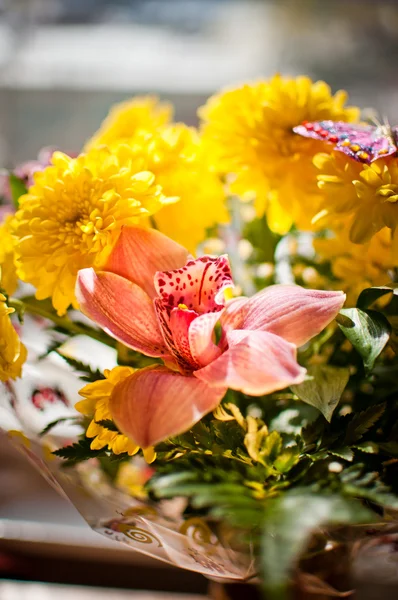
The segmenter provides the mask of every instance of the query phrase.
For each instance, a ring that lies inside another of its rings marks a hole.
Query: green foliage
[[[40,432],[39,436],[41,437],[45,435],[51,431],[54,427],[62,423],[70,422],[73,423],[78,424],[81,420],[82,419],[78,416],[76,417],[72,416],[68,416],[70,417],[65,417],[57,419],[51,422]]]
[[[9,184],[11,192],[12,202],[17,210],[19,206],[19,201],[20,197],[27,193],[27,188],[23,181],[14,174],[15,173],[9,172]]]
[[[70,366],[81,375],[82,381],[89,382],[94,382],[105,378],[103,374],[100,370],[94,370],[87,364],[81,361],[69,356],[65,355],[61,351],[55,350],[60,357]]]
[[[119,429],[111,419],[106,419],[104,420],[96,421],[96,425],[97,424],[112,432],[115,432],[120,433]]]
[[[387,343],[389,339],[391,331],[391,327],[386,317],[378,311],[364,311],[357,308],[351,309],[342,309],[339,314],[336,320],[340,328],[361,356],[362,357],[365,369],[369,372],[373,367],[375,362]]]
[[[103,459],[107,459],[113,462],[122,462],[128,458],[128,454],[124,453],[117,455],[113,455],[105,448],[94,450],[91,447],[92,439],[84,436],[77,442],[59,449],[53,452],[53,454],[65,460],[64,465],[66,467],[71,467],[81,462],[94,458]]]
[[[371,306],[371,305],[384,296],[391,294],[397,295],[398,290],[390,287],[384,286],[378,286],[380,287],[365,288],[360,294],[357,301],[357,308],[364,310]]]
[[[371,406],[366,410],[355,415],[347,426],[345,440],[348,444],[356,442],[362,438],[366,432],[367,432],[378,422],[385,410],[385,403],[381,404],[378,404]]]
[[[329,495],[323,494],[314,495],[311,490],[304,488],[298,488],[284,494],[268,503],[263,526],[261,562],[264,588],[273,598],[281,600],[287,598],[289,576],[293,566],[307,545],[311,533],[321,525],[365,522],[372,518],[372,513],[366,509],[357,501],[334,494]]]
[[[302,383],[298,385],[291,386],[292,391],[303,401],[317,408],[324,416],[326,420],[330,422],[334,411],[348,382],[350,375],[348,367],[343,368],[324,365],[315,365],[308,368],[308,374],[309,378]]]
[[[69,467],[81,462],[95,457],[106,456],[106,452],[102,449],[98,450],[92,450],[90,446],[92,441],[91,438],[84,437],[77,442],[59,449],[52,453],[65,460],[65,466]]]

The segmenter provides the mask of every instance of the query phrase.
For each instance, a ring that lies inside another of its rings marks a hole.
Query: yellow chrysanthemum
[[[323,81],[313,82],[308,77],[286,78],[278,75],[267,81],[262,81],[224,92],[211,98],[199,112],[203,125],[204,139],[215,168],[221,173],[236,176],[230,190],[244,197],[255,197],[258,214],[266,212],[271,229],[279,233],[286,233],[294,222],[301,228],[311,227],[311,218],[317,210],[318,194],[315,184],[315,171],[312,161],[313,155],[324,147],[323,143],[296,135],[291,129],[304,120],[313,121],[325,119],[355,121],[359,115],[359,109],[345,106],[347,95],[343,90],[332,96],[330,87]]]
[[[211,171],[197,131],[182,124],[177,124],[160,128],[157,132],[141,131],[124,143],[128,143],[133,153],[142,160],[145,169],[154,173],[166,196],[180,198],[177,204],[164,206],[153,219],[158,229],[193,252],[205,238],[207,228],[219,223],[227,223],[229,216],[226,208],[224,188],[219,177]]]
[[[139,130],[154,131],[158,128],[170,122],[173,113],[171,105],[159,102],[158,98],[150,96],[144,97],[136,97],[122,103],[116,104],[111,110],[99,129],[87,143],[85,149],[89,150],[100,145],[108,145],[114,142],[129,139],[136,134]]]
[[[398,265],[398,256],[394,255],[391,237],[391,230],[385,227],[375,234],[368,243],[361,245],[352,243],[349,238],[350,225],[346,226],[332,237],[314,240],[314,247],[320,258],[330,261],[333,275],[337,278],[335,285],[336,289],[343,289],[347,295],[347,305],[355,306],[358,296],[363,289],[374,286],[392,285],[392,281],[389,272]]]
[[[135,455],[140,449],[133,441],[124,435],[110,430],[98,424],[99,421],[112,420],[112,417],[109,406],[111,395],[115,386],[133,373],[134,369],[130,367],[116,367],[111,370],[104,370],[105,379],[100,380],[88,384],[78,393],[86,399],[78,402],[75,406],[76,410],[88,417],[93,418],[86,432],[87,437],[94,438],[91,444],[92,450],[97,450],[106,447],[115,454],[127,453],[131,456]],[[157,458],[153,448],[148,448],[143,451],[146,461],[150,463]]]
[[[10,316],[15,310],[7,306],[5,296],[0,293],[0,381],[6,381],[10,379],[14,379],[21,376],[22,367],[27,357],[27,352],[25,347],[20,340],[16,331],[11,323]]]
[[[104,146],[74,159],[59,152],[54,153],[52,160],[53,165],[35,174],[34,183],[27,194],[20,199],[20,206],[14,221],[14,232],[18,240],[18,273],[22,280],[31,283],[37,288],[36,295],[38,299],[52,298],[53,306],[61,316],[70,305],[78,307],[74,292],[76,276],[79,269],[92,266],[100,266],[106,259],[123,225],[137,225],[142,219],[157,212],[165,203],[177,200],[165,197],[153,174],[143,169],[141,160],[133,154],[128,146],[120,145],[114,152]]]
[[[372,236],[383,228],[388,226],[394,234],[398,226],[398,160],[394,158],[380,159],[368,165],[357,162],[340,152],[333,152],[329,154],[319,154],[314,157],[314,162],[320,173],[318,177],[318,185],[323,195],[319,220],[321,224],[334,226],[342,220],[352,216],[352,223],[350,231],[350,238],[353,243],[361,244],[369,240]]]
[[[18,281],[16,270],[15,261],[14,241],[11,232],[11,225],[12,217],[10,214],[0,225],[0,288],[4,290],[9,295],[13,294],[17,287]]]
[[[224,188],[219,177],[210,170],[210,165],[204,152],[198,132],[181,124],[164,128],[159,134],[152,135],[147,145],[148,169],[154,172],[166,196],[178,196],[180,200],[178,204],[165,206],[156,214],[155,221],[157,228],[164,233],[194,252],[200,242],[206,238],[206,229],[217,224],[228,222],[229,216],[226,208]]]

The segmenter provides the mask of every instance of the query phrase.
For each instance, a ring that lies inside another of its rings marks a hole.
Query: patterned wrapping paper
[[[0,429],[6,432],[12,441],[55,490],[72,503],[93,530],[134,550],[176,566],[200,573],[212,579],[235,580],[247,580],[255,575],[254,555],[249,543],[239,548],[233,531],[222,524],[196,518],[184,519],[182,515],[186,503],[177,499],[154,504],[131,496],[115,485],[105,475],[96,459],[65,469],[62,465],[62,461],[53,455],[51,451],[75,441],[81,432],[80,426],[68,421],[59,424],[43,436],[39,435],[46,425],[59,418],[78,416],[73,406],[79,398],[78,391],[85,384],[59,356],[51,354],[40,360],[40,349],[29,347],[29,359],[24,368],[23,378],[16,382],[0,383]],[[87,352],[87,345],[84,349],[87,356],[95,356],[100,363],[102,346],[96,346],[95,351]],[[70,351],[81,352],[82,348],[75,345]]]

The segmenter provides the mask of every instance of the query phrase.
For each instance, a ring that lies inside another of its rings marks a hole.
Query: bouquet
[[[92,528],[122,544],[218,581],[256,581],[272,599],[287,598],[292,585],[321,597],[346,595],[336,571],[380,532],[395,532],[398,501],[397,357],[398,171],[397,129],[364,121],[359,108],[347,105],[346,92],[332,93],[326,82],[279,76],[220,92],[199,109],[199,129],[173,122],[172,107],[153,97],[138,97],[115,106],[78,156],[48,147],[34,160],[3,172],[0,241],[0,425],[48,480],[75,504]]]

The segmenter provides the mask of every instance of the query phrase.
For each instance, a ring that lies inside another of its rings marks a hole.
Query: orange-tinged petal
[[[339,292],[307,289],[294,285],[273,285],[258,293],[241,305],[242,317],[240,329],[267,331],[273,333],[298,346],[302,345],[319,333],[335,318],[345,301],[345,293]],[[235,315],[235,323],[239,322],[238,315]],[[228,314],[228,306],[226,312],[226,319]]]
[[[213,339],[214,328],[220,318],[222,311],[214,313],[209,313],[201,315],[191,322],[188,332],[190,350],[191,354],[196,363],[200,366],[205,366],[218,357],[221,353],[221,349],[215,344]]]
[[[119,429],[142,448],[148,448],[171,436],[177,435],[187,430],[197,422],[206,414],[215,409],[226,392],[226,387],[211,388],[205,383],[194,377],[181,375],[161,366],[155,366],[137,371],[127,379],[116,386],[111,397],[110,406],[112,417]]]
[[[182,367],[186,366],[196,368],[197,366],[192,357],[188,336],[188,332],[191,324],[197,317],[197,313],[195,311],[178,308],[175,308],[171,311],[169,324],[172,335],[172,339],[171,350]]]
[[[263,331],[247,331],[238,330],[229,332],[227,336],[229,347],[220,357],[205,367],[193,373],[196,377],[212,386],[225,386],[253,396],[265,395],[303,381],[306,371],[296,362],[296,347],[279,336]]]
[[[135,283],[145,290],[150,297],[155,297],[154,278],[156,272],[176,269],[184,266],[188,258],[188,251],[180,245],[156,230],[133,227],[124,227],[104,269],[122,276]]]
[[[113,337],[130,347],[149,356],[162,357],[168,355],[158,324],[151,299],[139,286],[120,276],[109,272],[96,272],[91,268],[79,271],[76,289],[76,293],[82,312]]]

